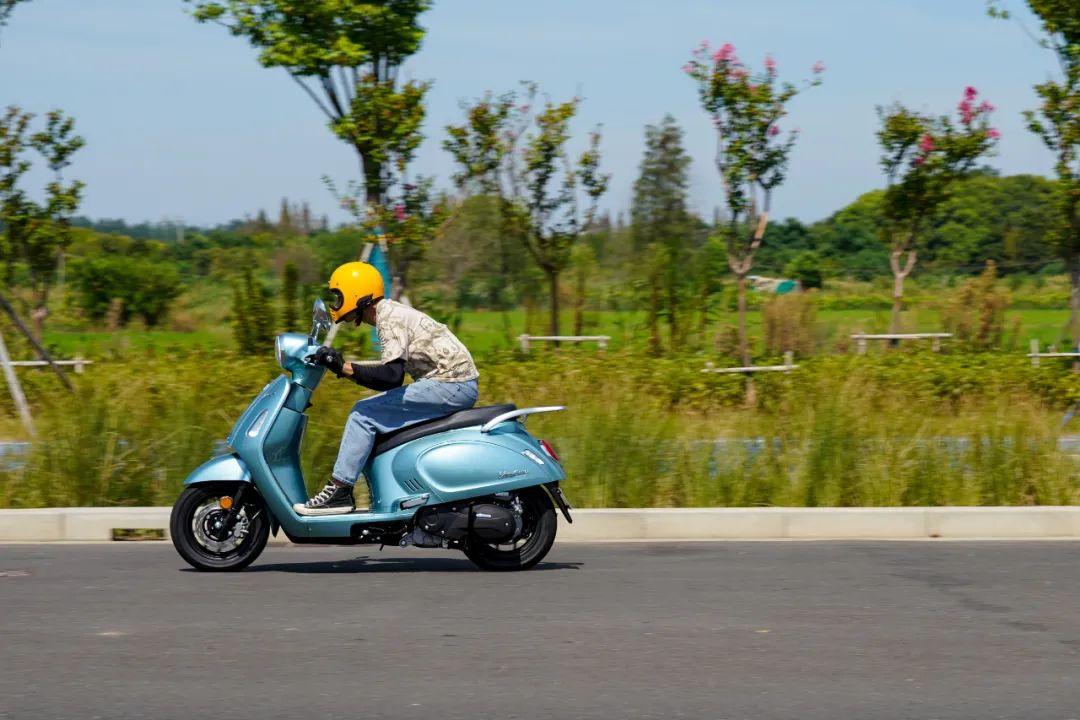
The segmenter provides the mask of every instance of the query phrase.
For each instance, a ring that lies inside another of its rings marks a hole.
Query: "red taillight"
[[[561,461],[559,457],[552,446],[545,440],[538,440],[543,450],[553,459],[558,462]]]

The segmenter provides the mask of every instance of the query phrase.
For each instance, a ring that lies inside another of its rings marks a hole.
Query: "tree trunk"
[[[746,295],[746,273],[739,273],[737,276],[737,313],[738,319],[737,323],[740,360],[744,366],[749,366],[751,361],[746,328],[746,310],[747,306]]]
[[[560,327],[559,317],[558,276],[558,271],[554,270],[548,270],[547,273],[549,282],[550,296],[550,334],[554,336],[558,336]]]
[[[364,178],[365,194],[365,202],[367,206],[376,205],[380,206],[385,202],[382,173],[382,164],[374,160],[359,146],[354,146],[360,158],[361,170]]]
[[[669,343],[672,348],[677,345],[680,338],[679,326],[677,318],[677,290],[675,286],[675,279],[671,276],[670,269],[667,286],[667,306],[669,331]]]
[[[1070,310],[1069,331],[1073,349],[1075,349],[1080,343],[1080,256],[1071,260],[1070,264]]]
[[[747,307],[746,294],[746,271],[737,275],[738,303],[738,336],[740,355],[740,360],[743,366],[750,366],[751,359],[746,327],[746,311]],[[747,407],[756,407],[756,388],[752,374],[748,373],[745,376],[745,403]]]
[[[43,333],[45,321],[49,314],[48,305],[48,285],[43,281],[35,293],[36,297],[36,301],[35,306],[30,315],[34,325],[34,337],[39,342],[43,342]]]
[[[583,320],[585,297],[585,286],[584,273],[578,279],[578,283],[575,301],[574,334],[579,336],[583,334]]]
[[[662,354],[662,347],[660,335],[658,318],[660,310],[661,298],[661,292],[659,278],[659,274],[654,271],[651,275],[650,282],[649,333],[649,347],[650,353],[654,356],[658,356]]]
[[[893,298],[890,327],[890,333],[899,333],[902,308],[903,288],[905,276],[901,275],[894,275],[894,281]]]
[[[890,265],[894,278],[893,302],[890,329],[890,333],[899,333],[903,298],[904,282],[914,267],[917,259],[917,255],[914,249],[898,248],[894,246],[890,256]],[[901,267],[901,256],[906,252],[908,254]]]

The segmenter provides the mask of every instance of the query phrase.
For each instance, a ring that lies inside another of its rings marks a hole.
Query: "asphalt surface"
[[[646,544],[561,544],[537,570],[512,575],[475,572],[463,556],[449,552],[366,548],[270,548],[251,569],[234,575],[190,572],[167,543],[0,546],[0,717],[7,718],[426,718],[799,718],[1025,718],[1080,718],[1080,544],[1068,542],[982,543],[725,542]]]

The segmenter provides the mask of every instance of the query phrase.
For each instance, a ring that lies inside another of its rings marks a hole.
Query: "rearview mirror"
[[[321,298],[317,298],[314,302],[313,306],[312,327],[310,334],[311,339],[315,339],[320,330],[325,331],[329,330],[332,325],[331,319],[324,302]]]

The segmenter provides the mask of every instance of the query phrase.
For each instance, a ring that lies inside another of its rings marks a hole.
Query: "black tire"
[[[517,492],[522,502],[524,527],[523,534],[528,535],[521,544],[505,550],[474,537],[469,539],[464,549],[466,555],[480,570],[493,571],[511,571],[526,570],[535,566],[547,555],[557,535],[557,520],[553,504],[546,491],[539,487],[532,487]]]
[[[243,569],[260,555],[268,541],[270,526],[267,509],[260,495],[251,487],[246,488],[242,500],[242,511],[247,522],[247,532],[232,548],[233,537],[220,544],[224,547],[216,550],[209,546],[212,542],[201,540],[195,528],[198,513],[223,512],[206,508],[222,497],[235,495],[236,485],[197,485],[186,488],[173,506],[170,521],[170,532],[173,544],[180,556],[194,568],[201,571],[235,571]]]

